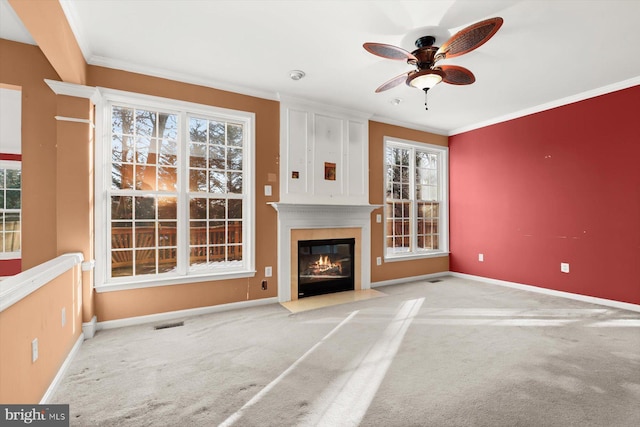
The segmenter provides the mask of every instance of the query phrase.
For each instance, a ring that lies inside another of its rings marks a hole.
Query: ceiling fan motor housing
[[[406,61],[416,65],[419,70],[430,68],[434,65],[435,61],[434,59],[437,52],[439,48],[431,45],[429,46],[421,47],[412,52],[412,54],[417,60],[417,62],[413,61]]]

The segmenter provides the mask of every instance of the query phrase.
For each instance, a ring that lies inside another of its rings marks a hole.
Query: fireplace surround
[[[337,239],[354,239],[353,290],[370,289],[370,234],[371,230],[370,221],[371,211],[380,206],[374,205],[325,205],[274,203],[269,203],[278,213],[278,302],[285,302],[298,299],[298,241]]]

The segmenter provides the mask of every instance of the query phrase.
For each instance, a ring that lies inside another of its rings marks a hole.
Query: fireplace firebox
[[[350,290],[354,290],[354,251],[355,239],[351,238],[344,239],[306,240],[298,240],[298,298]]]

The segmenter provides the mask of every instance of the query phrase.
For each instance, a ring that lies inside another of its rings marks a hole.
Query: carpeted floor
[[[640,426],[640,313],[627,311],[450,277],[437,283],[419,282],[376,288],[387,296],[292,314],[279,304],[185,318],[183,326],[156,330],[153,324],[101,331],[92,339],[85,341],[50,403],[70,403],[71,425],[84,426],[359,426]]]

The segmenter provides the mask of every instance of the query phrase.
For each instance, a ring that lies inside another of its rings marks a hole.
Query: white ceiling
[[[63,7],[88,63],[165,77],[272,99],[299,99],[327,104],[371,115],[373,119],[451,135],[483,125],[617,89],[640,84],[640,0],[501,0],[395,1],[319,0],[295,1],[241,0],[162,0],[61,0]],[[429,110],[425,112],[423,91],[402,85],[377,95],[374,90],[385,81],[411,69],[407,63],[380,58],[366,52],[362,47],[363,42],[387,43],[413,51],[415,38],[429,34],[435,35],[438,46],[456,31],[473,22],[500,15],[505,23],[492,39],[475,51],[445,62],[468,67],[478,80],[470,86],[438,85],[429,92]],[[5,1],[1,0],[0,37],[33,43]],[[302,69],[307,76],[298,82],[289,79],[289,71]],[[398,106],[391,103],[396,97],[402,101]]]

